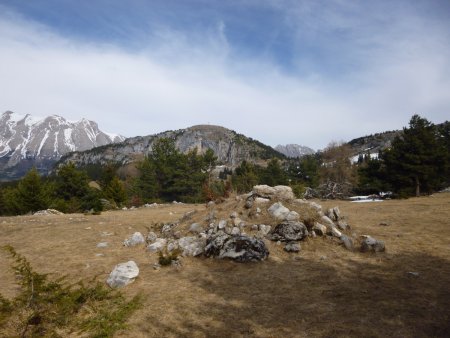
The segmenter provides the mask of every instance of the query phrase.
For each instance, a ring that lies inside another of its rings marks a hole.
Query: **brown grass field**
[[[123,240],[137,230],[145,234],[156,222],[176,221],[187,211],[198,210],[197,216],[206,214],[205,205],[166,205],[155,208],[105,212],[97,216],[81,215],[0,217],[0,246],[10,244],[31,262],[35,270],[56,277],[67,275],[73,280],[95,278],[103,282],[117,263],[135,260],[141,271],[136,281],[122,289],[128,298],[140,292],[144,298],[144,306],[130,318],[127,330],[118,333],[117,337],[450,337],[450,193],[442,193],[426,197],[370,203],[352,203],[344,201],[316,201],[324,207],[339,206],[352,228],[347,234],[356,236],[367,234],[384,241],[387,249],[386,253],[372,254],[348,251],[334,241],[320,237],[302,242],[302,251],[297,254],[287,254],[275,243],[266,241],[271,254],[268,260],[258,263],[243,264],[206,258],[183,258],[181,269],[166,267],[154,271],[153,266],[159,256],[146,252],[143,246],[130,248],[122,246]],[[19,290],[10,267],[11,262],[6,253],[0,252],[0,293],[7,297],[13,297]],[[96,248],[98,242],[109,242],[108,248]],[[416,278],[406,272],[419,272]],[[221,210],[219,205],[218,210],[229,214],[228,208]],[[380,226],[383,221],[389,226]]]

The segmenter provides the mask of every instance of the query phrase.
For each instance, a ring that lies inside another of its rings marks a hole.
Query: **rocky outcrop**
[[[272,240],[277,241],[287,242],[296,241],[302,240],[304,238],[308,235],[308,231],[306,227],[303,223],[296,221],[286,221],[277,225],[269,235]]]
[[[262,159],[268,159],[274,157],[283,158],[284,156],[269,146],[228,129],[219,126],[207,125],[199,125],[188,128],[172,131],[167,131],[159,134],[140,137],[136,137],[130,138],[121,143],[94,149],[82,152],[75,152],[61,159],[61,163],[71,161],[80,166],[91,164],[104,164],[110,162],[114,162],[122,165],[130,163],[140,159],[152,152],[152,146],[155,141],[160,138],[171,138],[175,140],[176,146],[181,152],[186,153],[191,150],[196,149],[199,153],[203,153],[209,149],[213,150],[219,162],[232,167],[239,165],[243,160],[252,161]]]

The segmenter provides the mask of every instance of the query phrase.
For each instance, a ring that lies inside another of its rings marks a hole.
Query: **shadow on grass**
[[[267,262],[248,264],[239,264],[223,261],[203,260],[204,270],[209,272],[205,275],[192,278],[188,281],[194,286],[198,286],[206,294],[213,294],[217,302],[203,301],[199,308],[189,309],[198,321],[187,320],[174,326],[164,324],[151,315],[146,318],[150,324],[158,326],[167,336],[246,337],[436,337],[448,337],[450,333],[450,263],[446,260],[433,256],[408,253],[391,257],[380,256],[381,262],[376,265],[373,259],[366,262],[348,261],[343,269],[334,268],[332,260],[316,262],[305,259],[294,260],[281,263]],[[420,276],[409,275],[407,271],[418,271]]]

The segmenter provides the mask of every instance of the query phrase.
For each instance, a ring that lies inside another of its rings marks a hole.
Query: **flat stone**
[[[129,262],[117,264],[110,274],[106,282],[112,288],[119,288],[127,285],[133,282],[139,274],[139,269],[134,261],[127,261]]]

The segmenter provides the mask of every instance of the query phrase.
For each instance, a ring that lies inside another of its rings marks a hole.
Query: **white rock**
[[[129,262],[117,264],[110,274],[107,280],[108,285],[113,288],[119,288],[132,283],[139,274],[139,269],[134,261],[127,261]]]
[[[299,220],[300,217],[298,213],[294,211],[291,211],[287,214],[286,219],[286,220],[291,221],[295,221]]]
[[[326,216],[322,216],[321,219],[324,224],[325,222],[325,225],[332,225],[334,224],[332,220],[328,217]]]
[[[130,238],[126,239],[123,243],[123,245],[129,247],[134,246],[145,243],[145,239],[143,235],[139,232],[135,232]]]
[[[182,253],[183,256],[197,256],[202,254],[206,245],[206,238],[187,237],[183,237],[178,240],[178,245]]]
[[[275,197],[280,200],[291,201],[295,199],[295,196],[293,192],[291,187],[287,186],[280,185],[274,187],[275,191]]]
[[[252,225],[251,229],[255,231],[257,231],[259,228],[257,224],[253,224],[255,225]]]
[[[218,224],[218,229],[222,230],[223,229],[227,226],[227,221],[225,220],[220,220]]]
[[[162,251],[166,245],[167,241],[166,239],[162,238],[157,238],[155,242],[147,246],[147,250],[151,252]]]
[[[271,228],[271,226],[269,225],[260,224],[259,227],[259,232],[260,230],[261,234],[266,235],[270,232]]]
[[[233,219],[233,225],[235,226],[239,226],[242,222],[242,220],[238,217],[237,217]]]
[[[230,214],[230,218],[234,218],[238,217],[238,213],[235,211]]]
[[[285,220],[288,215],[289,215],[290,211],[288,208],[284,207],[282,203],[280,202],[276,202],[278,203],[274,203],[268,210],[269,214],[273,217],[279,220]]]
[[[319,223],[315,223],[312,229],[314,230],[316,234],[321,236],[325,235],[327,231],[327,227],[326,226]]]
[[[256,213],[261,213],[261,210],[258,206],[256,209]]]
[[[257,185],[253,187],[252,194],[257,195],[264,197],[270,197],[275,195],[276,191],[274,188],[267,185]]]
[[[106,242],[101,242],[97,244],[97,248],[104,248],[108,246],[108,243]]]
[[[270,199],[266,198],[257,197],[256,199],[255,197],[254,203],[258,205],[263,204],[269,203],[270,201]]]
[[[240,235],[240,233],[241,233],[239,228],[237,227],[233,227],[232,232],[231,230],[231,235]]]
[[[178,242],[176,241],[172,241],[167,244],[167,251],[170,252],[171,252],[179,248]]]
[[[192,223],[189,229],[189,232],[196,234],[202,232],[203,230],[202,226],[198,223]]]
[[[342,234],[336,227],[332,226],[331,229],[331,234],[336,237],[340,238],[342,235]]]

